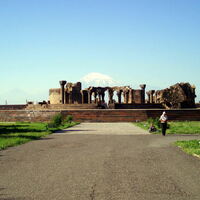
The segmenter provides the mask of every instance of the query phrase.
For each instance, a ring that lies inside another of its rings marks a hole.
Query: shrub
[[[47,124],[47,129],[52,128],[58,128],[60,126],[65,124],[66,123],[71,124],[71,123],[73,119],[74,118],[70,115],[69,115],[64,119],[61,113],[58,114],[55,115],[55,117],[54,115],[50,123]]]
[[[51,126],[49,127],[57,127],[61,125],[62,125],[63,119],[62,115],[61,114],[60,112],[59,114],[57,114],[54,116],[53,117],[49,125]]]
[[[74,118],[70,115],[68,115],[64,121],[67,123],[71,123],[73,119]]]

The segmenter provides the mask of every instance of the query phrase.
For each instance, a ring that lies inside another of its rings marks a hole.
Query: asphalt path
[[[145,131],[129,123],[84,123],[72,128],[51,135],[40,140],[30,142],[20,146],[9,148],[0,152],[0,200],[200,200],[200,159],[186,154],[180,149],[172,144],[175,140],[181,140],[200,139],[199,135],[194,136],[190,135],[169,135],[165,136],[157,135],[152,135]]]

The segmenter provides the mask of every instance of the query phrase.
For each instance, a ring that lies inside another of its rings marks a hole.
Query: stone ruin
[[[195,88],[194,84],[192,87],[189,83],[178,83],[174,85],[173,85],[168,88],[161,90],[156,90],[158,91],[152,90],[148,91],[147,93],[148,97],[148,101],[146,102],[153,104],[153,103],[157,103],[162,104],[162,106],[168,109],[172,109],[189,108],[195,108],[195,96],[196,98],[195,92]]]
[[[135,103],[140,104],[144,104],[145,102],[145,90],[146,84],[140,85],[140,89],[135,90],[130,87],[131,86],[115,87],[90,87],[83,90],[80,82],[74,83],[67,83],[67,82],[63,80],[64,81],[60,81],[60,84],[61,88],[51,89],[49,90],[49,94],[50,104],[90,104],[94,103],[96,104],[101,103],[105,103],[105,93],[107,90],[108,94],[108,104],[119,103],[130,104]],[[117,95],[117,102],[113,99],[114,93],[115,91]],[[122,101],[122,94],[124,98],[124,99],[123,103]]]
[[[195,101],[195,86],[192,86],[188,83],[178,83],[167,88],[162,90],[151,90],[146,92],[148,98],[145,100],[145,91],[146,85],[144,84],[140,85],[140,89],[133,89],[129,86],[103,87],[90,87],[82,90],[82,86],[81,82],[73,83],[68,83],[64,80],[60,82],[60,88],[50,89],[49,92],[49,101],[40,102],[36,105],[32,104],[27,104],[27,109],[79,109],[93,109],[100,108],[121,109],[162,109],[164,108],[169,109],[192,108],[196,108]],[[105,94],[107,91],[107,97],[105,101]]]

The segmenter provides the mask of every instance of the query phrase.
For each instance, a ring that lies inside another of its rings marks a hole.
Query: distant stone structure
[[[188,83],[178,83],[174,85],[173,85],[168,88],[161,90],[156,90],[158,91],[152,90],[148,91],[147,93],[148,97],[148,103],[158,103],[162,104],[165,108],[170,109],[190,108],[195,108],[195,96],[196,98],[195,91],[195,86],[192,86]]]
[[[60,83],[60,88],[50,89],[49,92],[49,101],[44,101],[37,104],[29,103],[26,108],[27,110],[31,109],[36,110],[46,109],[53,110],[61,109],[59,110],[77,109],[95,109],[99,108],[122,109],[169,109],[192,108],[196,108],[195,99],[195,86],[192,86],[188,83],[178,83],[167,88],[162,90],[151,90],[146,92],[147,96],[147,99],[145,99],[145,91],[146,85],[144,84],[140,85],[140,89],[133,89],[129,86],[103,87],[94,87],[92,86],[83,90],[81,82],[71,83],[63,80],[58,83]],[[106,93],[107,93],[107,97],[105,102]]]
[[[148,98],[145,100],[145,91],[146,85],[144,84],[140,85],[140,89],[133,89],[129,86],[113,87],[90,87],[83,90],[80,82],[74,83],[68,83],[64,79],[58,83],[60,83],[60,88],[50,89],[49,92],[49,101],[42,101],[36,104],[30,101],[23,105],[0,105],[0,121],[11,122],[19,121],[42,122],[48,122],[52,120],[52,117],[59,113],[64,117],[71,115],[73,116],[73,120],[81,122],[83,121],[90,122],[124,122],[143,121],[149,118],[155,118],[161,115],[164,110],[168,108],[167,114],[170,120],[187,120],[200,121],[200,104],[195,104],[195,86],[192,86],[188,83],[178,83],[163,90],[151,90],[146,92]],[[110,110],[103,110],[107,108]],[[186,109],[180,109],[182,108],[188,108]]]
[[[73,121],[84,122],[124,122],[143,121],[149,118],[155,118],[161,115],[161,114],[166,108],[168,109],[167,114],[170,120],[183,120],[200,121],[200,110],[198,106],[197,109],[189,109],[195,106],[194,100],[196,96],[195,93],[195,87],[190,85],[189,83],[178,83],[166,89],[157,91],[153,90],[147,91],[148,99],[145,100],[145,85],[140,85],[140,89],[133,89],[129,86],[119,87],[90,87],[82,90],[80,82],[74,84],[64,81],[60,81],[60,88],[50,89],[50,101],[43,101],[36,104],[33,102],[29,102],[25,105],[0,105],[0,121],[11,122],[21,121],[36,122],[50,122],[57,113],[61,114],[64,118],[69,115],[73,116]],[[109,104],[109,107],[102,106],[106,103],[100,103],[105,101],[105,93],[108,93],[106,100]],[[176,109],[178,108],[188,108],[186,109]],[[108,110],[102,109],[104,108],[108,108]]]
[[[117,103],[130,104],[134,103],[139,104],[144,104],[145,102],[145,89],[146,85],[144,84],[140,85],[140,89],[132,89],[132,88],[128,86],[118,87],[90,87],[83,90],[80,82],[74,83],[67,83],[67,82],[63,80],[64,81],[60,81],[60,84],[61,88],[51,89],[49,91],[49,96],[50,104],[90,104],[94,103],[97,104],[100,102],[105,102],[105,93],[107,90],[108,94],[108,99],[109,97],[108,103],[111,104],[115,103],[115,100],[113,99],[114,93],[115,91],[117,95]],[[122,103],[122,94],[123,96],[124,101]]]

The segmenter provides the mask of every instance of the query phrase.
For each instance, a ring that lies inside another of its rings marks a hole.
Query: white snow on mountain
[[[111,77],[107,75],[95,72],[91,72],[93,73],[90,73],[81,78],[80,80],[84,85],[88,87],[91,86],[96,86],[96,87],[100,86],[104,87],[105,86],[115,86],[119,84],[118,81],[115,80]]]

